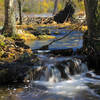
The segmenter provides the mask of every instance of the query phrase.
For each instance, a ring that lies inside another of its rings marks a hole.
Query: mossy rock
[[[38,38],[34,35],[28,32],[29,31],[20,30],[17,35],[18,35],[19,38],[25,40],[25,41],[30,40],[34,40]]]

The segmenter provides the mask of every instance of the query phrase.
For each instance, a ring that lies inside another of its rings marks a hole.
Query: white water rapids
[[[55,57],[51,56],[49,57],[46,55],[38,54],[40,55],[38,55],[42,62],[46,61],[44,62],[46,63],[41,64],[47,67],[45,71],[43,71],[43,75],[41,75],[40,80],[36,80],[36,81],[31,80],[30,85],[25,87],[25,91],[19,94],[18,97],[22,99],[20,100],[100,100],[100,94],[99,96],[98,91],[100,91],[100,76],[93,73],[93,71],[88,71],[87,65],[81,61],[81,60],[74,57],[60,57],[62,56]],[[59,69],[56,67],[55,67],[58,62],[59,67],[61,62],[62,63],[62,61],[66,61],[67,62],[69,60],[73,61],[75,66],[73,67],[74,71],[74,75],[72,75],[70,71],[73,71],[69,68],[72,67],[71,63],[69,62],[65,64],[65,63],[61,64],[66,68],[64,70],[67,75],[68,75],[69,79],[67,80],[62,78]]]

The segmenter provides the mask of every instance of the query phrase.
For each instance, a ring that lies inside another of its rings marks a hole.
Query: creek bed
[[[13,91],[9,92],[6,91],[1,88],[0,96],[0,100],[100,100],[100,76],[93,73],[93,71],[89,71],[86,63],[80,55],[76,55],[66,56],[58,54],[56,55],[51,52],[51,51],[62,50],[73,49],[73,52],[76,52],[76,50],[82,48],[83,44],[83,34],[78,31],[74,31],[67,37],[62,40],[56,42],[51,45],[50,45],[48,50],[37,50],[37,55],[39,59],[39,61],[36,65],[32,67],[32,69],[36,69],[37,73],[35,75],[33,70],[30,72],[34,74],[29,74],[27,78],[27,79],[30,83],[29,85],[25,85],[25,86],[21,88],[25,89],[18,92],[17,91],[16,93],[17,89],[13,88]],[[50,40],[42,40],[30,41],[30,43],[27,43],[33,50],[41,47],[44,45],[49,43],[52,39]],[[68,30],[66,29],[58,29],[50,28],[51,33],[58,38],[68,33]],[[64,77],[62,77],[62,74],[60,68],[63,69]],[[32,75],[34,75],[38,76],[37,79],[34,79]],[[38,67],[39,69],[44,68],[39,72],[37,71]],[[55,34],[55,33],[57,30],[59,34]],[[65,76],[69,78],[64,79]],[[8,99],[6,98],[7,96],[8,98]],[[5,95],[2,94],[4,93]]]

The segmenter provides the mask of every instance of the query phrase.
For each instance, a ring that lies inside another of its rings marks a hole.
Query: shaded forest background
[[[34,14],[32,15],[36,14],[45,13],[45,14],[50,13],[52,13],[54,8],[54,1],[56,0],[22,0],[23,13],[26,14]],[[0,0],[0,27],[3,23],[4,17],[4,0]],[[77,12],[82,11],[84,11],[84,1],[82,1],[78,2],[78,0],[74,0],[75,2],[74,1],[76,9]],[[59,0],[58,3],[57,11],[59,11],[64,8],[65,4],[65,2],[68,0]],[[18,10],[18,5],[17,0],[15,1],[16,15],[17,16],[18,16],[18,12],[17,14]]]
[[[22,10],[23,14],[22,12],[22,16],[31,16],[29,15],[34,16],[36,14],[42,14],[40,13],[49,14],[47,13],[51,14],[53,13],[55,2],[54,4],[55,0],[21,0]],[[75,12],[74,17],[80,16],[80,15],[84,16],[85,14],[84,0],[71,0],[73,1],[75,6],[74,5],[75,9]],[[0,26],[3,26],[4,20],[4,0],[0,0]],[[97,30],[99,30],[100,22],[100,0],[98,1],[98,5],[96,13],[96,21],[95,25]],[[57,11],[57,12],[64,8],[67,0],[58,0]],[[16,13],[16,19],[19,15],[18,14],[18,4],[17,0],[15,0],[15,4],[14,2],[15,5],[14,5]]]

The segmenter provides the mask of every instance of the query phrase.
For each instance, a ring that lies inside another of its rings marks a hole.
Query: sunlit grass
[[[17,36],[18,34],[19,38],[25,40],[25,41],[30,40],[36,40],[38,38],[36,36],[26,31],[19,30]]]
[[[55,36],[45,35],[40,35],[39,34],[38,39],[42,40],[41,39],[45,40],[43,39],[55,39],[56,37]]]

